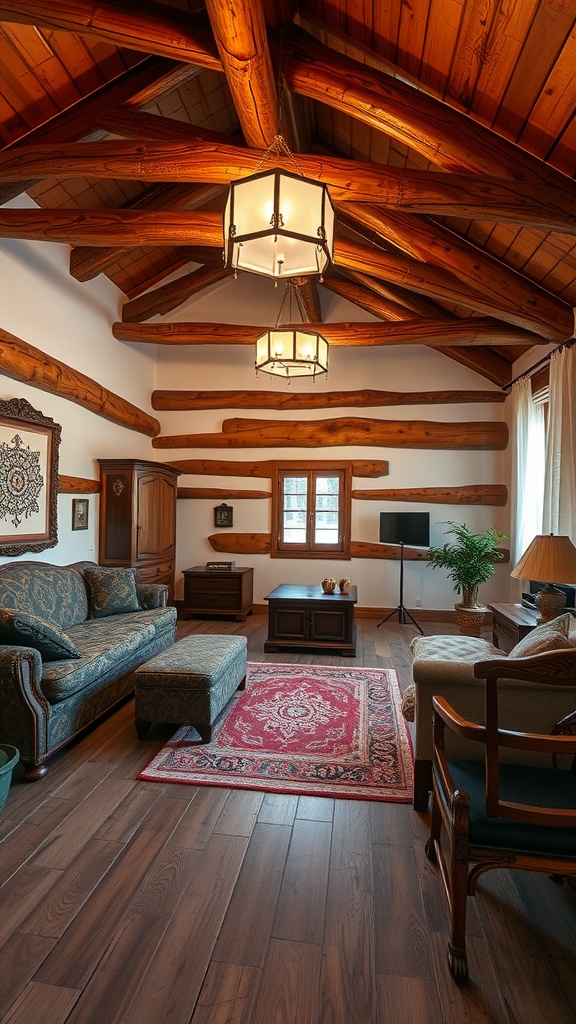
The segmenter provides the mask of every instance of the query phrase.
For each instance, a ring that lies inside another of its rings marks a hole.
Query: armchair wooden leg
[[[437,859],[436,848],[435,843],[439,841],[442,822],[442,817],[439,802],[436,793],[433,791],[430,821],[430,831],[429,838],[426,844],[425,849],[426,856],[432,863],[436,863]]]
[[[466,928],[469,836],[469,797],[467,793],[459,792],[454,795],[451,809],[452,821],[452,835],[450,839],[450,861],[448,867],[450,893],[449,900],[451,925],[448,957],[450,973],[455,980],[462,981],[468,977],[468,968],[466,950]]]
[[[414,766],[413,808],[419,811],[426,811],[428,807],[430,792],[432,785],[432,762],[428,760],[416,759]]]

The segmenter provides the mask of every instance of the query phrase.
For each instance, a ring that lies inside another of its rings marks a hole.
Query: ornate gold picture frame
[[[25,399],[12,399],[0,402],[0,555],[11,557],[30,552],[39,552],[57,544],[57,510],[59,449],[62,427],[32,407]]]

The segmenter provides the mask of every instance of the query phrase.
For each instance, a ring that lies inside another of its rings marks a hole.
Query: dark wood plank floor
[[[576,892],[542,875],[494,872],[484,877],[469,912],[470,983],[457,987],[449,978],[446,962],[447,917],[439,879],[423,854],[427,819],[407,805],[273,795],[256,792],[138,782],[134,778],[170,734],[161,727],[144,743],[136,739],[131,701],[55,759],[45,780],[23,785],[18,770],[0,821],[0,1019],[3,1024],[323,1024],[575,1024],[576,1017]],[[404,685],[410,680],[410,643],[415,628],[391,621],[378,630],[375,619],[359,619],[358,665],[396,668]],[[263,655],[266,617],[256,613],[244,623],[194,620],[181,624],[180,632],[243,632],[248,636],[250,660],[353,665],[349,658],[302,654]],[[450,625],[425,622],[426,633],[450,632]]]

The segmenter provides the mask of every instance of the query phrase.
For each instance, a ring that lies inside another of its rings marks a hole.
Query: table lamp
[[[547,622],[560,614],[565,604],[565,594],[553,583],[570,584],[576,583],[576,549],[569,537],[550,534],[535,537],[510,574],[513,578],[530,580],[548,584],[534,596],[534,601],[539,613],[538,622]]]

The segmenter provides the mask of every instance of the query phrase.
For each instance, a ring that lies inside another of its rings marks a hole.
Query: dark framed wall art
[[[62,427],[32,407],[25,399],[12,399],[7,401],[0,400],[0,555],[11,557],[30,552],[39,552],[57,544],[57,510],[59,449]]]
[[[88,529],[88,512],[89,506],[88,499],[73,499],[72,504],[72,530],[75,531]]]
[[[214,527],[233,527],[233,507],[226,504],[225,502],[214,508]]]

